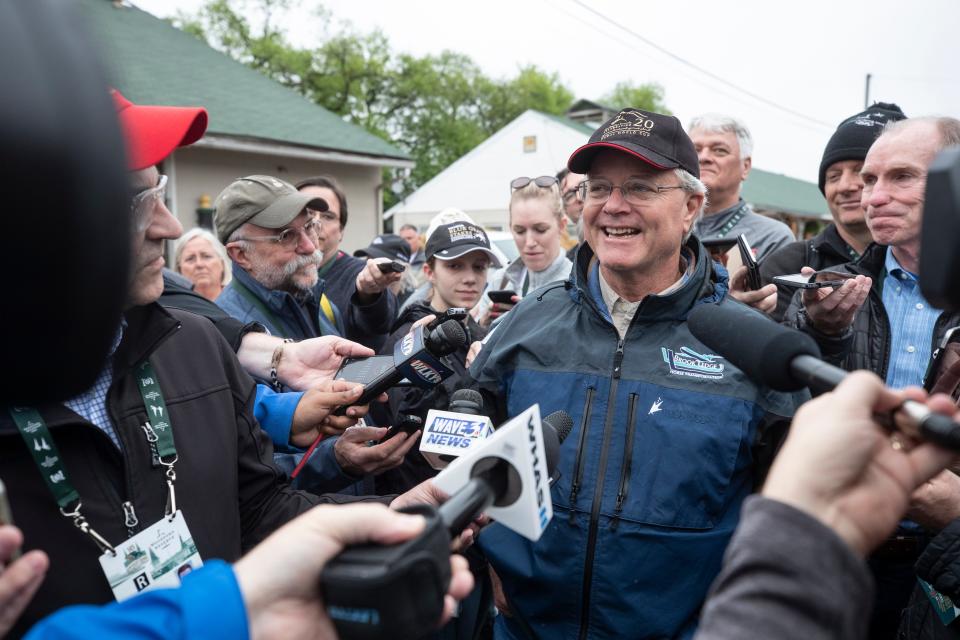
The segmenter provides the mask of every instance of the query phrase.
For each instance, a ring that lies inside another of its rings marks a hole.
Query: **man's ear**
[[[742,164],[741,181],[746,180],[750,172],[752,165],[752,158],[748,157],[749,158],[744,159]]]
[[[251,263],[247,255],[242,246],[242,242],[230,242],[225,247],[229,257],[233,262],[247,271],[250,270]]]

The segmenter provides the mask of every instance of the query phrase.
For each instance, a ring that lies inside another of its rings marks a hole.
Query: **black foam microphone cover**
[[[438,356],[443,356],[448,355],[454,352],[459,348],[466,345],[467,341],[466,333],[463,326],[459,321],[450,319],[444,322],[434,330],[427,332],[424,338],[425,345],[432,354]]]
[[[960,147],[951,147],[939,153],[929,167],[926,186],[921,234],[921,247],[919,269],[919,285],[924,296],[934,307],[950,310],[960,308]]]
[[[573,422],[571,416],[564,411],[560,410],[552,413],[541,419],[546,462],[549,475],[553,477],[557,468],[559,460],[559,447],[572,430]]]
[[[0,2],[0,168],[4,230],[0,237],[0,273],[4,275],[3,312],[0,317],[0,402],[30,404],[67,399],[91,387],[103,365],[118,324],[127,292],[130,248],[128,183],[121,135],[106,80],[75,3],[50,0]]]
[[[688,317],[688,326],[692,334],[705,345],[737,367],[753,381],[779,391],[795,391],[803,388],[807,385],[791,372],[791,363],[798,355],[807,355],[820,358],[820,351],[815,341],[809,336],[796,330],[779,325],[766,316],[740,303],[728,299],[719,304],[701,304],[695,307]]]
[[[448,408],[449,411],[473,415],[482,415],[484,403],[482,396],[478,391],[471,389],[457,389],[451,396]]]

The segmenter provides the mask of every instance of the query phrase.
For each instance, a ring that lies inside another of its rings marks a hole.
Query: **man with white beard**
[[[330,209],[327,201],[314,195],[299,192],[289,183],[270,176],[254,175],[236,180],[220,193],[215,203],[214,221],[219,239],[225,244],[234,269],[233,280],[215,302],[229,314],[244,322],[260,322],[274,335],[294,340],[300,340],[325,335],[337,335],[357,341],[366,335],[382,333],[381,326],[388,314],[385,297],[380,296],[382,304],[349,305],[348,309],[333,308],[333,322],[320,308],[323,285],[317,274],[323,257],[319,249],[320,214]],[[371,277],[384,277],[378,270],[371,268]]]

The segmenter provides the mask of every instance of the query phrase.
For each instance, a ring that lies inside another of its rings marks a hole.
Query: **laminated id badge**
[[[148,528],[117,546],[115,555],[107,551],[99,559],[104,573],[117,601],[122,601],[144,591],[156,588],[169,588],[179,586],[182,576],[194,569],[200,568],[203,564],[181,511],[177,510],[172,519],[165,517]]]

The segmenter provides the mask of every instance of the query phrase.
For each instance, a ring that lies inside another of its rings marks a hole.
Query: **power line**
[[[736,84],[679,56],[657,44],[633,30],[619,23],[608,16],[588,5],[581,0],[569,0],[577,5],[609,24],[617,28],[672,59],[740,93],[769,106],[802,119],[833,130],[834,125],[817,119],[768,99]]]

